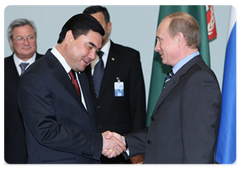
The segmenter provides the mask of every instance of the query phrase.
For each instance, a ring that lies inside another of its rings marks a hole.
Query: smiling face
[[[163,65],[164,64],[173,66],[177,63],[178,57],[178,42],[176,37],[171,38],[168,32],[168,27],[170,23],[171,19],[169,18],[165,18],[160,24],[158,28],[156,36],[157,38],[157,43],[155,49],[155,51],[159,53],[161,56]]]
[[[69,66],[75,71],[84,71],[87,65],[88,66],[96,57],[96,52],[101,48],[102,40],[102,36],[98,33],[91,30],[85,35],[81,35],[76,39],[74,39],[73,35],[71,30],[69,31],[68,31],[64,40],[63,44],[65,44],[64,50],[62,50],[62,54]]]
[[[14,28],[13,33],[13,39],[10,39],[10,44],[13,49],[15,53],[18,57],[19,58],[26,61],[27,60],[32,57],[36,50],[36,39],[35,34],[33,28],[29,25],[25,25],[23,26],[19,26]],[[20,43],[16,40],[20,38],[24,38],[25,39],[24,42]]]

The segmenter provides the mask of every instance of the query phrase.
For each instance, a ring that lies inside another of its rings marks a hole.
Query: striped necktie
[[[21,75],[19,76],[22,76],[25,71],[27,66],[30,64],[28,63],[20,63],[19,65],[21,69]]]
[[[77,81],[75,71],[71,69],[71,70],[68,74],[70,75],[72,83],[74,86],[81,100],[81,94],[79,85]]]
[[[167,82],[169,82],[174,74],[172,70],[166,75],[166,76],[162,90],[164,90],[166,86]]]

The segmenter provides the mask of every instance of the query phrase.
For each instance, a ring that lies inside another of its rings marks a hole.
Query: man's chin
[[[162,63],[165,64],[166,64],[166,60],[162,57],[161,57],[162,59]]]

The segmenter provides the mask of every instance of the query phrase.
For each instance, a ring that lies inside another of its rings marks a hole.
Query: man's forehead
[[[161,35],[161,33],[166,31],[167,30],[171,20],[170,18],[164,18],[159,25],[157,32],[157,36],[159,36],[160,33]]]

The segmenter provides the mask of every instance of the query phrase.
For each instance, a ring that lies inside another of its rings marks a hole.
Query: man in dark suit
[[[101,134],[96,132],[94,113],[87,77],[83,71],[87,65],[95,59],[96,53],[101,46],[104,30],[97,20],[91,16],[86,14],[78,14],[69,19],[63,27],[59,37],[57,46],[47,52],[44,57],[33,64],[25,73],[20,81],[19,90],[19,104],[23,117],[26,133],[27,148],[29,157],[28,163],[100,163],[100,157],[103,149],[110,149],[115,152],[109,157],[115,156],[125,149],[122,137],[106,139],[108,131]]]
[[[106,33],[103,37],[101,51],[105,53],[101,57],[103,61],[104,72],[100,87],[100,91],[97,98],[95,91],[96,91],[94,79],[94,75],[97,71],[96,67],[99,62],[99,57],[90,65],[86,69],[94,102],[95,114],[97,127],[97,131],[101,133],[107,130],[114,131],[123,134],[139,131],[145,128],[146,120],[146,113],[145,90],[144,82],[141,65],[139,52],[131,48],[116,44],[109,39],[112,23],[111,24],[109,14],[106,8],[101,6],[90,6],[84,10],[84,13],[90,14],[100,22]],[[126,161],[122,155],[121,155],[113,159],[107,159],[106,157],[102,157],[102,163],[130,163]],[[143,162],[143,154],[131,159],[132,164],[133,163]],[[123,94],[118,95],[116,92],[118,89],[118,84],[123,86]]]
[[[159,25],[157,33],[157,43],[155,49],[161,55],[162,63],[173,66],[172,71],[167,75],[162,92],[157,102],[151,118],[150,126],[141,132],[126,135],[126,142],[130,153],[124,155],[130,157],[141,153],[145,153],[144,163],[214,163],[214,152],[217,136],[220,112],[221,99],[221,95],[218,83],[215,75],[211,69],[206,65],[198,51],[200,40],[200,30],[197,21],[191,16],[182,12],[178,12],[165,17]]]
[[[12,55],[4,59],[4,110],[4,136],[5,134],[4,143],[4,155],[6,163],[27,163],[27,154],[25,136],[25,132],[22,117],[18,105],[18,86],[21,74],[23,73],[25,69],[42,56],[36,52],[37,43],[36,42],[36,37],[37,31],[34,23],[26,19],[16,19],[9,25],[8,30],[8,38],[11,46],[14,51]],[[27,63],[26,68],[22,71],[21,66],[20,68],[21,63]]]

